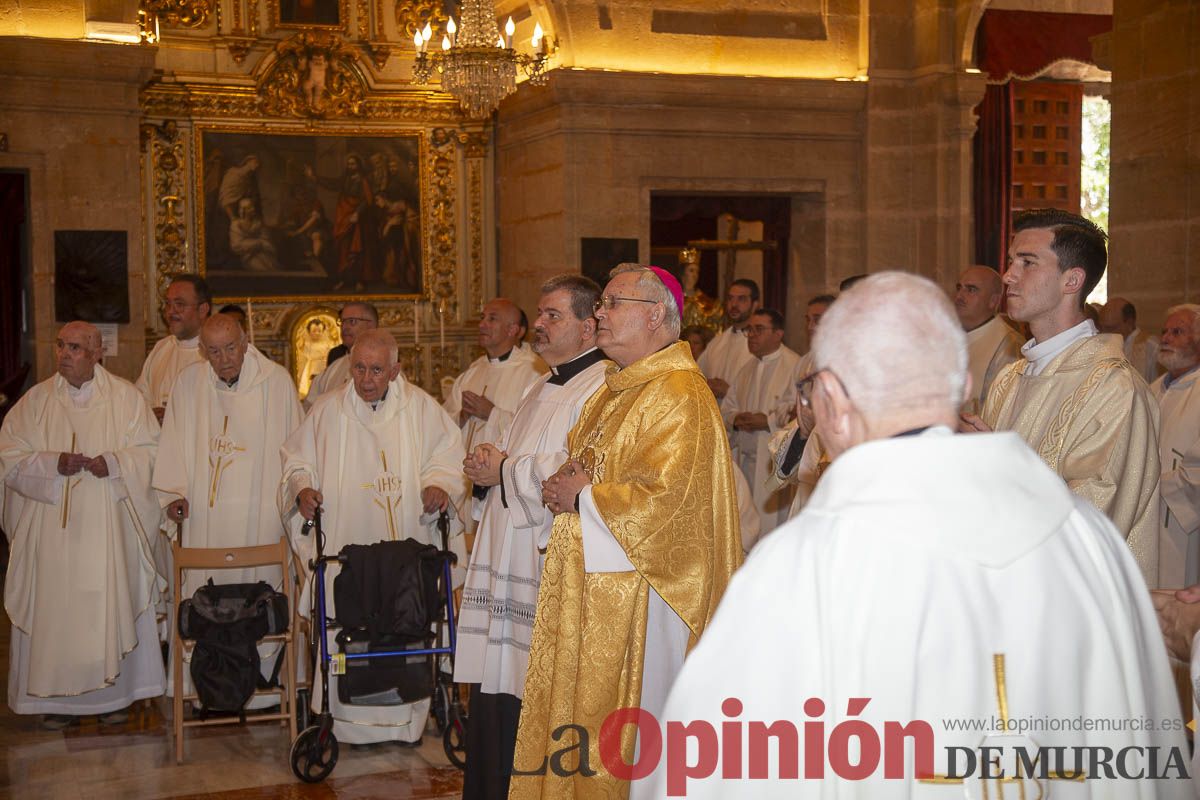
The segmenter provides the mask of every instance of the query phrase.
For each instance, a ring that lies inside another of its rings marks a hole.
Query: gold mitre
[[[693,247],[687,247],[679,251],[678,258],[678,263],[681,265],[692,263],[698,263],[700,258],[698,250]]]

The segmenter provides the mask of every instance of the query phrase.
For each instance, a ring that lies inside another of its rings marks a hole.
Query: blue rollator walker
[[[332,620],[328,617],[324,576],[326,565],[331,563],[346,564],[346,558],[341,555],[328,556],[324,553],[325,539],[321,525],[321,508],[318,507],[311,523],[304,524],[303,535],[316,531],[316,557],[308,563],[314,575],[314,640],[313,651],[317,651],[322,691],[321,708],[315,720],[309,719],[308,697],[303,697],[298,705],[303,718],[302,730],[292,745],[290,756],[292,770],[299,779],[308,783],[319,783],[330,775],[337,763],[339,747],[333,729],[333,717],[330,711],[330,669],[335,660],[344,668],[345,662],[360,659],[408,658],[414,656],[426,656],[434,673],[431,711],[443,740],[443,747],[449,760],[460,769],[465,768],[466,738],[466,716],[451,678],[456,637],[451,567],[458,559],[449,549],[449,520],[445,511],[440,514],[437,525],[441,538],[441,550],[436,554],[442,563],[438,592],[443,602],[443,612],[438,614],[436,624],[424,643],[440,644],[444,630],[448,635],[448,646],[333,654],[329,652],[327,632]],[[439,662],[444,655],[449,660],[450,672],[442,671]]]

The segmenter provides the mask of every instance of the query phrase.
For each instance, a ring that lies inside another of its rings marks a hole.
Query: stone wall
[[[1200,6],[1187,0],[1119,0],[1114,2],[1111,165],[1111,246],[1109,294],[1128,297],[1138,308],[1140,327],[1157,333],[1169,305],[1200,300],[1200,49]]]
[[[66,229],[123,230],[127,232],[131,323],[119,327],[119,355],[104,362],[111,371],[126,378],[135,378],[144,358],[144,305],[142,288],[145,277],[140,191],[138,90],[150,75],[154,58],[153,48],[89,42],[7,37],[0,41],[0,130],[8,135],[9,151],[0,153],[0,169],[14,169],[28,172],[33,293],[28,309],[36,379],[48,377],[55,369],[53,344],[59,323],[54,318],[54,231]]]

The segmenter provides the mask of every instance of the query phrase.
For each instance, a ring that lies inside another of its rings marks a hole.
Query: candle
[[[444,299],[439,306],[438,312],[439,314],[439,347],[444,353],[445,347],[444,324],[445,303]]]
[[[512,39],[515,32],[515,24],[511,16],[507,20],[504,31],[505,31],[505,48],[512,49]]]
[[[452,16],[447,23],[447,30],[451,38],[452,44],[456,44],[457,34],[457,26]]]
[[[249,342],[252,346],[255,343],[254,336],[253,311],[252,302],[248,296],[247,301],[247,309],[246,313],[247,319],[247,325],[249,337]]]

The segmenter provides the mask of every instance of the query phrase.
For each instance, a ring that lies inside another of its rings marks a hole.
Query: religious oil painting
[[[420,296],[424,282],[421,200],[421,133],[374,136],[347,134],[288,134],[200,128],[197,133],[197,205],[200,270],[218,298],[260,298],[285,301],[361,297],[392,298]]]
[[[346,9],[341,8],[342,0],[278,0],[278,24],[287,27],[308,27],[341,26]]]
[[[297,318],[291,329],[291,349],[293,370],[301,400],[306,397],[313,382],[325,368],[330,350],[341,344],[341,334],[338,315],[333,309],[318,307],[307,310]]]

